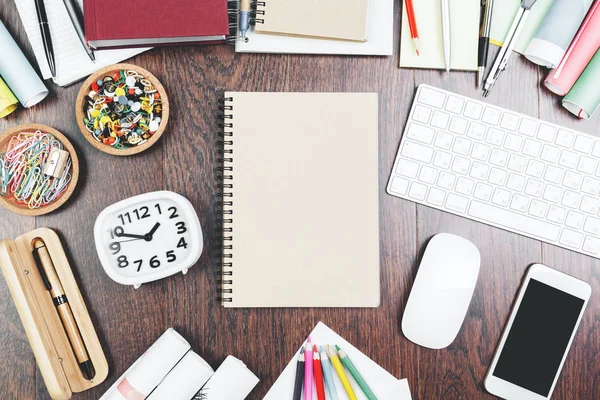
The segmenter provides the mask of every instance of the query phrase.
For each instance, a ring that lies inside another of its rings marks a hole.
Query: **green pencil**
[[[346,353],[337,345],[335,345],[337,350],[341,361],[344,366],[350,373],[358,384],[361,389],[366,396],[370,400],[377,400],[377,398],[369,387],[366,382],[362,377],[357,369],[351,361]]]

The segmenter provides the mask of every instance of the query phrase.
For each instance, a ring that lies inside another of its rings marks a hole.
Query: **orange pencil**
[[[315,344],[313,355],[313,362],[314,376],[317,393],[317,400],[325,400],[325,396],[323,376],[322,369],[319,352]]]
[[[411,37],[413,41],[417,55],[420,55],[419,50],[419,36],[413,4],[412,0],[405,0],[405,4],[408,20],[410,31]]]

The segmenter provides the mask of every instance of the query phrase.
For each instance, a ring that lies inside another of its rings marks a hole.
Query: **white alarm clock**
[[[158,191],[135,196],[118,202],[104,209],[96,219],[94,230],[96,249],[103,268],[112,279],[121,284],[132,285],[137,288],[144,283],[164,278],[180,272],[184,273],[198,261],[203,249],[203,235],[198,217],[192,205],[185,197],[170,191]]]

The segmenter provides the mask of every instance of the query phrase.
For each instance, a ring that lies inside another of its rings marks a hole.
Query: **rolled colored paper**
[[[214,371],[208,363],[197,354],[190,350],[168,374],[153,392],[149,395],[148,400],[190,400],[202,387],[209,379],[213,375]]]
[[[3,118],[8,115],[12,113],[18,106],[18,101],[14,95],[8,87],[2,78],[0,76],[0,118]]]
[[[551,68],[555,67],[559,64],[580,26],[592,4],[593,0],[556,0],[549,11],[527,48],[524,54],[529,60],[537,64]]]
[[[161,382],[190,349],[189,343],[173,329],[169,328],[120,378],[99,400],[130,400],[145,399]]]
[[[29,108],[43,100],[48,94],[48,90],[20,49],[2,22],[0,20],[0,47],[1,51],[0,60],[0,74],[6,83],[19,101],[24,107]]]
[[[553,92],[561,96],[566,95],[571,89],[596,52],[600,47],[600,0],[596,0],[575,37],[557,68],[551,71],[545,82],[546,87]]]
[[[599,49],[571,90],[563,100],[563,106],[572,113],[583,119],[587,119],[591,117],[600,105],[600,51]]]
[[[244,400],[260,380],[247,368],[243,362],[232,356],[228,356],[214,374],[195,397],[204,400]]]

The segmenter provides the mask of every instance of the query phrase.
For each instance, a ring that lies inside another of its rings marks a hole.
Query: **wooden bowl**
[[[140,67],[130,64],[121,63],[107,66],[97,71],[89,77],[82,85],[77,97],[75,107],[76,116],[78,125],[82,134],[94,147],[103,152],[118,156],[130,156],[145,151],[157,142],[164,132],[167,125],[169,114],[169,103],[165,89],[155,76],[148,71]],[[148,79],[157,90],[161,97],[163,110],[162,111],[160,125],[158,129],[144,144],[126,149],[119,149],[96,140],[92,133],[88,131],[83,121],[86,116],[86,110],[84,109],[92,83],[110,74],[122,70],[134,70]]]
[[[79,164],[76,152],[69,140],[62,134],[54,128],[41,124],[24,124],[13,127],[0,135],[0,154],[6,151],[11,137],[23,132],[34,132],[38,130],[52,135],[63,144],[64,150],[69,152],[71,159],[71,180],[68,185],[66,191],[55,200],[47,205],[34,209],[30,209],[27,205],[17,202],[13,195],[9,193],[5,196],[0,196],[0,205],[9,210],[20,215],[33,216],[37,216],[47,214],[55,210],[64,204],[71,196],[76,186],[79,175]]]

